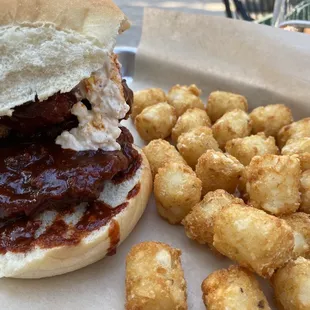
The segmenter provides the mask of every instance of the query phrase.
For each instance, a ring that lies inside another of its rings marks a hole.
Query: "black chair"
[[[233,18],[242,19],[248,21],[252,21],[265,16],[272,13],[274,5],[274,0],[232,0],[235,8],[234,15],[232,11],[229,0],[223,0],[225,6],[226,12],[226,16],[229,18]]]

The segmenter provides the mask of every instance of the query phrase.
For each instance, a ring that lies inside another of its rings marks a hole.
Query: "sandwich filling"
[[[69,131],[65,131],[56,139],[56,143],[67,149],[72,149],[78,151],[102,149],[108,151],[119,150],[120,146],[116,140],[120,134],[120,130],[118,127],[119,119],[124,118],[130,107],[124,102],[117,81],[117,73],[112,71],[119,67],[117,59],[114,59],[114,67],[107,65],[94,73],[90,78],[80,83],[77,90],[78,96],[87,100],[92,105],[90,110],[81,102],[74,104],[70,112],[77,117],[79,122],[78,127],[74,128]],[[113,79],[109,78],[110,75]]]
[[[128,87],[125,80],[121,80],[118,61],[113,54],[103,68],[97,70],[68,92],[55,94],[42,101],[37,96],[34,100],[15,107],[9,114],[0,117],[0,224],[0,252],[12,251],[19,252],[31,249],[30,244],[42,225],[38,216],[43,212],[73,212],[82,203],[87,218],[92,221],[99,216],[101,225],[123,209],[125,205],[111,207],[99,200],[106,183],[119,184],[132,177],[139,170],[142,160],[140,154],[132,147],[133,137],[127,129],[119,126],[119,121],[128,115],[133,99],[133,93]],[[62,241],[58,245],[65,244],[66,236],[62,235]],[[79,227],[88,227],[87,219]],[[54,232],[50,235],[58,235],[62,232]],[[50,241],[51,246],[57,244]]]
[[[113,55],[113,67],[109,66],[109,78],[104,78],[101,71],[95,73],[90,78],[83,81],[70,92],[62,94],[58,93],[41,102],[37,100],[17,107],[11,116],[5,116],[0,119],[0,126],[2,126],[2,139],[0,139],[0,219],[4,220],[31,215],[43,209],[54,207],[63,207],[82,202],[95,201],[103,190],[105,180],[110,180],[128,170],[140,158],[137,152],[132,146],[133,140],[129,131],[119,127],[119,119],[125,118],[133,99],[133,94],[126,84],[125,80],[121,81],[117,59]]]

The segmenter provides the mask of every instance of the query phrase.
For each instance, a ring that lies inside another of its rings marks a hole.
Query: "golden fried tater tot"
[[[163,167],[166,163],[171,162],[181,163],[186,164],[185,160],[183,158],[178,152],[173,145],[166,141],[161,139],[157,139],[152,141],[142,149],[147,158],[150,164],[151,169],[153,178],[154,178],[157,173],[159,168]]]
[[[238,182],[244,168],[244,166],[235,158],[233,156],[212,150],[207,150],[198,160],[196,167],[196,173],[198,177],[202,182],[202,194],[204,195],[210,191],[213,191],[217,189],[223,189],[230,193],[234,193],[238,184]]]
[[[281,148],[285,145],[288,140],[292,138],[295,139],[305,137],[310,137],[310,116],[309,118],[305,118],[299,121],[295,122],[292,123],[281,128],[278,133],[277,138],[277,142],[279,147]]]
[[[158,173],[155,177],[154,186],[154,193],[156,201],[157,210],[162,217],[166,219],[172,224],[177,224],[181,222],[183,218],[187,215],[194,205],[200,201],[201,197],[201,181],[196,176],[193,170],[188,166],[183,164],[170,162],[162,168],[159,168]]]
[[[294,261],[290,261],[286,266],[278,270],[275,274],[272,279],[272,283],[274,288],[275,296],[280,308],[284,310],[310,310],[310,260],[300,257]]]
[[[146,108],[139,114],[135,117],[135,126],[140,136],[146,141],[150,141],[154,139],[165,138],[170,136],[172,130],[177,120],[176,114],[174,108],[167,103],[159,103]]]
[[[126,310],[187,310],[187,302],[186,283],[180,260],[181,252],[180,250],[173,248],[166,244],[157,242],[144,242],[134,246],[127,255],[126,264]]]
[[[303,172],[304,171],[310,169],[310,137],[305,137],[301,138],[297,138],[289,139],[285,145],[282,149],[281,153],[284,155],[289,155],[298,154],[298,158],[300,159],[301,168]]]
[[[227,142],[233,139],[245,137],[250,135],[252,127],[250,119],[247,113],[241,110],[236,109],[226,113],[219,119],[216,122],[212,127],[213,135],[219,144],[220,148],[224,149]]]
[[[247,167],[245,167],[240,176],[237,189],[240,195],[240,196],[243,200],[243,201],[247,203],[249,199],[248,194],[246,191],[247,175]]]
[[[221,211],[216,217],[214,223],[214,247],[221,253],[231,259],[238,262],[241,266],[246,267],[261,276],[267,278],[271,276],[275,270],[283,266],[293,256],[294,242],[294,236],[293,231],[285,221],[274,216],[268,214],[261,210],[246,206],[242,206],[239,204],[232,204]]]
[[[220,189],[213,192],[210,192],[205,195],[202,201],[195,205],[191,211],[184,219],[182,223],[184,226],[186,234],[189,238],[195,240],[201,244],[208,244],[209,247],[213,248],[213,238],[214,232],[213,227],[215,218],[223,208],[233,203],[237,203],[244,204],[241,199],[237,198],[223,190]]]
[[[272,104],[274,105],[261,106],[256,108],[250,113],[250,117],[252,121],[252,127],[253,125],[252,132],[255,134],[259,132],[264,132],[268,136],[276,136],[280,129],[284,126],[289,124],[293,122],[293,118],[291,110],[286,106],[282,104]]]
[[[213,137],[211,129],[207,127],[203,126],[202,127],[198,127],[186,132],[179,136],[177,144],[177,148],[182,156],[190,166],[194,169],[198,161],[199,157],[209,149],[212,149],[216,151],[220,151],[217,141]]]
[[[207,111],[213,123],[217,121],[220,118],[226,113],[235,109],[239,109],[248,112],[248,106],[247,99],[243,96],[236,94],[228,92],[220,91],[216,91],[211,93],[210,93],[207,104]]]
[[[133,119],[145,109],[145,108],[161,102],[166,102],[167,98],[165,93],[162,89],[158,88],[148,88],[150,89],[141,90],[134,93],[134,101],[132,107],[131,116]]]
[[[167,98],[168,103],[174,107],[178,116],[182,115],[185,111],[191,108],[194,108],[205,109],[204,105],[202,101],[199,97],[201,93],[201,91],[197,86],[193,84],[189,86],[181,86],[177,84],[170,89],[168,93]]]
[[[310,215],[302,212],[297,212],[292,214],[283,216],[281,218],[285,220],[289,226],[293,229],[294,233],[295,240],[294,253],[294,258],[298,258],[300,256],[307,258],[309,258],[310,256]]]
[[[257,134],[242,138],[239,138],[228,141],[225,147],[226,152],[227,152],[239,160],[243,165],[247,166],[251,161],[253,157],[258,155],[273,154],[280,154],[275,142],[275,138],[271,136],[267,138],[264,133],[259,133]]]
[[[271,310],[267,300],[264,294],[260,288],[259,284],[254,275],[245,268],[238,266],[231,266],[227,269],[218,270],[209,275],[202,283],[203,301],[208,310],[263,310]]]
[[[246,188],[250,200],[250,204],[256,208],[262,209],[268,212],[276,215],[287,214],[294,212],[299,208],[300,202],[300,195],[299,191],[301,172],[299,159],[293,156],[265,155],[263,156],[257,156],[253,158],[249,166],[247,167],[246,174],[247,179]]]
[[[303,172],[301,176],[301,186],[300,190],[301,194],[301,202],[300,206],[299,211],[304,212],[310,214],[310,170],[307,170]]]
[[[196,108],[192,108],[194,109],[188,109],[184,114],[179,117],[176,123],[176,124],[172,130],[172,136],[171,134],[172,140],[176,143],[178,139],[178,138],[181,134],[189,131],[195,128],[202,126],[211,126],[211,123],[209,118],[207,114],[204,110]],[[211,135],[212,135],[212,131],[213,130],[209,129]]]

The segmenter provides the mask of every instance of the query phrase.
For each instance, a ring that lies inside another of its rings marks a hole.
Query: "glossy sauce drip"
[[[130,115],[133,102],[134,98],[134,94],[133,92],[128,86],[125,79],[122,80],[123,92],[126,103],[129,105],[130,108],[125,117],[126,120],[129,116]]]
[[[36,246],[43,248],[50,248],[58,246],[71,245],[77,245],[81,240],[92,232],[106,225],[112,220],[111,226],[109,232],[111,243],[109,250],[110,252],[117,246],[120,237],[118,223],[112,218],[125,209],[128,203],[124,203],[115,208],[113,208],[102,202],[96,201],[92,203],[89,203],[84,214],[83,215],[76,225],[67,224],[64,220],[65,213],[59,213],[53,221],[37,239],[35,234],[42,224],[40,220],[28,218],[21,219],[0,228],[0,233],[1,237],[0,242],[0,253],[4,254],[8,251],[16,253],[23,253],[32,249]]]
[[[114,219],[112,219],[109,228],[109,234],[110,242],[110,246],[108,250],[108,255],[114,255],[116,252],[116,248],[120,240],[120,226],[118,222]]]
[[[32,246],[31,245],[34,239],[35,233],[40,226],[42,222],[36,220],[32,221],[19,220],[14,223],[0,228],[0,253],[4,255],[7,251],[18,252],[25,252],[29,250]]]
[[[106,225],[112,220],[109,230],[110,243],[109,252],[114,252],[120,238],[120,227],[113,217],[122,211],[129,203],[125,202],[114,209],[102,202],[96,200],[103,188],[103,181],[112,179],[113,183],[120,183],[131,178],[141,165],[143,159],[136,150],[132,147],[133,139],[127,128],[121,127],[122,133],[117,140],[121,146],[121,150],[112,152],[96,151],[90,151],[76,152],[62,149],[54,143],[54,139],[64,130],[70,130],[78,125],[77,118],[71,114],[71,108],[77,101],[74,92],[63,94],[57,94],[47,99],[44,103],[38,101],[25,104],[15,109],[12,118],[4,117],[0,119],[0,126],[8,129],[8,134],[0,139],[0,253],[4,254],[9,251],[16,253],[25,253],[35,247],[48,248],[67,245],[76,245],[86,236]],[[75,213],[75,206],[82,202],[86,203],[86,209],[79,221],[74,225],[64,221],[69,216]],[[44,224],[36,215],[45,211],[56,211],[56,217],[43,230]],[[131,106],[133,99],[133,93],[128,87],[124,79],[122,83],[126,102]],[[135,189],[127,198],[134,197],[139,190]],[[91,108],[86,101],[87,108]]]
[[[105,181],[115,177],[118,183],[131,177],[141,165],[140,155],[132,146],[133,139],[129,131],[121,126],[122,132],[118,140],[122,148],[120,151],[83,151],[77,152],[70,150],[63,149],[52,141],[41,143],[22,144],[8,147],[0,139],[0,219],[10,220],[24,216],[29,216],[48,208],[66,208],[72,205],[76,205],[81,202],[90,202],[96,200],[103,189]]]
[[[112,181],[114,184],[118,184],[131,178],[137,171],[140,167],[142,163],[142,158],[139,154],[139,156],[136,156],[135,155],[135,160],[132,160],[130,165],[129,165],[127,169],[123,170],[115,175]],[[123,151],[126,155],[127,158],[133,158],[135,153],[131,153],[134,151],[135,152],[135,149],[131,148],[128,148],[128,150],[125,146],[123,149]]]
[[[141,186],[140,182],[138,182],[128,194],[127,197],[128,201],[129,200],[133,198],[139,193]]]
[[[0,119],[0,124],[6,126],[10,129],[22,135],[32,135],[39,131],[46,130],[49,126],[62,123],[72,118],[71,109],[72,107],[77,101],[74,91],[66,93],[58,93],[41,102],[37,99],[33,102],[28,102],[14,108],[14,111],[11,117],[5,116]]]
[[[0,219],[11,219],[15,217],[28,216],[48,208],[56,207],[61,208],[76,205],[81,202],[90,202],[96,200],[99,196],[103,189],[105,180],[109,180],[115,176],[119,171],[126,171],[130,168],[130,163],[135,161],[136,152],[131,145],[126,143],[122,151],[114,151],[106,152],[101,150],[93,151],[83,151],[77,152],[70,150],[63,149],[59,146],[53,143],[39,144],[24,145],[8,148],[2,148],[0,154]]]

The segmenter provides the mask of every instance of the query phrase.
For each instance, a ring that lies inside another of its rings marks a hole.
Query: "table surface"
[[[205,14],[216,16],[221,16],[225,17],[224,6],[221,0],[176,0],[172,1],[154,0],[144,0],[140,1],[136,0],[132,1],[120,0],[113,0],[124,12],[128,17],[132,24],[131,28],[119,37],[117,43],[118,46],[126,46],[137,47],[140,40],[143,17],[143,11],[145,7],[153,7],[163,9],[171,10],[175,10],[192,13]]]

